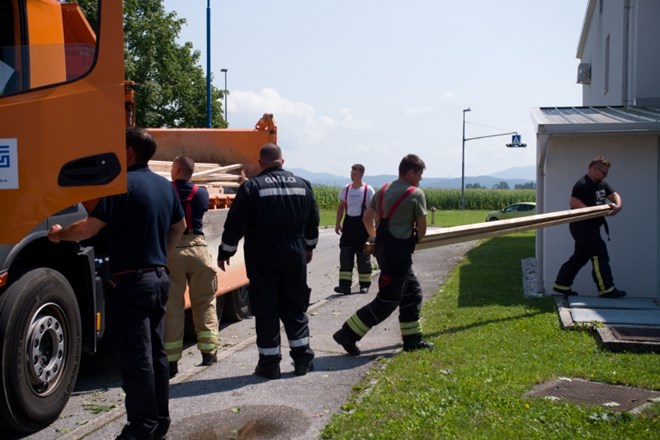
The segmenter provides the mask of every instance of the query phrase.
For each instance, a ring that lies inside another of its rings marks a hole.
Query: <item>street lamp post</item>
[[[224,75],[224,89],[223,94],[224,102],[223,107],[224,105],[224,118],[228,126],[227,113],[227,96],[228,92],[227,87],[227,75],[228,69],[222,67],[221,71]]]
[[[526,147],[526,144],[521,142],[521,136],[515,131],[468,138],[465,137],[465,113],[472,110],[468,108],[463,110],[462,143],[462,167],[461,190],[461,206],[463,211],[465,208],[465,196],[464,191],[465,187],[464,183],[465,165],[465,142],[467,141],[486,138],[502,136],[513,135],[512,143],[506,144],[507,147]]]
[[[212,122],[211,90],[211,13],[210,0],[207,0],[206,20],[207,22],[207,68],[206,83],[207,91],[206,95],[207,113],[206,124],[207,128],[211,128]]]
[[[461,206],[463,211],[465,208],[464,181],[465,173],[465,140],[466,142],[465,133],[465,113],[472,110],[469,108],[463,109],[462,138],[462,163],[461,186]]]

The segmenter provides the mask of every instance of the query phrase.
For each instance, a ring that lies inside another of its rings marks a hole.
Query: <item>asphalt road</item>
[[[316,439],[334,412],[339,412],[352,392],[352,388],[372,368],[379,368],[378,358],[393,356],[401,350],[401,342],[396,313],[371,331],[359,344],[363,353],[360,357],[348,356],[330,337],[353,312],[373,298],[376,291],[376,280],[369,294],[338,295],[333,291],[338,275],[338,238],[333,229],[323,229],[320,235],[320,241],[309,268],[308,282],[312,290],[310,317],[311,345],[316,354],[314,371],[300,377],[294,375],[287,347],[283,346],[282,379],[269,381],[252,374],[258,358],[254,340],[254,320],[249,318],[237,323],[221,323],[219,362],[209,367],[200,367],[201,356],[194,345],[188,344],[179,365],[179,373],[171,383],[170,411],[173,421],[168,439]],[[120,379],[111,349],[103,346],[99,353],[84,359],[74,394],[58,420],[40,432],[22,438],[37,440],[111,439],[118,435],[126,421]],[[419,251],[414,254],[414,267],[426,297],[435,293],[447,275],[475,243],[470,242]],[[286,344],[284,333],[281,340]]]

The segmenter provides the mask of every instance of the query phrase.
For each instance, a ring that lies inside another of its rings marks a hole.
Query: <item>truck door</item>
[[[50,216],[76,203],[126,191],[125,158],[125,128],[122,2],[98,0],[99,16],[86,19],[77,4],[48,0],[9,0],[0,2],[0,204],[2,208],[3,226],[0,230],[0,244],[14,244]],[[97,36],[90,23],[96,24],[103,34]]]

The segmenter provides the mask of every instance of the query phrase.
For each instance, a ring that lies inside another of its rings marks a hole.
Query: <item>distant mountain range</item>
[[[477,183],[487,188],[491,188],[505,180],[511,189],[516,185],[535,182],[535,177],[536,171],[534,166],[526,167],[514,167],[486,176],[465,176],[465,185]],[[287,170],[308,180],[314,184],[332,186],[342,186],[350,182],[349,176],[340,176],[327,173],[316,173],[301,169],[292,168]],[[461,189],[461,177],[443,178],[428,177],[424,176],[420,186],[427,188],[438,188]],[[371,185],[375,187],[379,187],[386,183],[396,179],[397,175],[366,175],[363,180]]]

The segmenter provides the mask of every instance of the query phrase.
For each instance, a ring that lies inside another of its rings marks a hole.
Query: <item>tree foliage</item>
[[[515,185],[515,189],[536,189],[536,183],[534,182],[527,182],[523,184],[517,184]]]
[[[497,189],[508,190],[510,189],[508,182],[504,181],[500,181],[500,183],[496,184],[493,185],[493,189]]]
[[[185,22],[174,12],[165,12],[162,0],[124,0],[125,79],[135,81],[136,101],[136,125],[146,127],[178,127],[193,128],[206,126],[206,74],[200,63],[200,51],[194,50],[190,41],[181,46],[176,41]],[[212,86],[211,94],[212,110],[211,127],[227,127],[222,114],[221,91]],[[78,0],[87,17],[96,17],[97,0]],[[92,22],[92,26],[96,29],[96,23]]]

